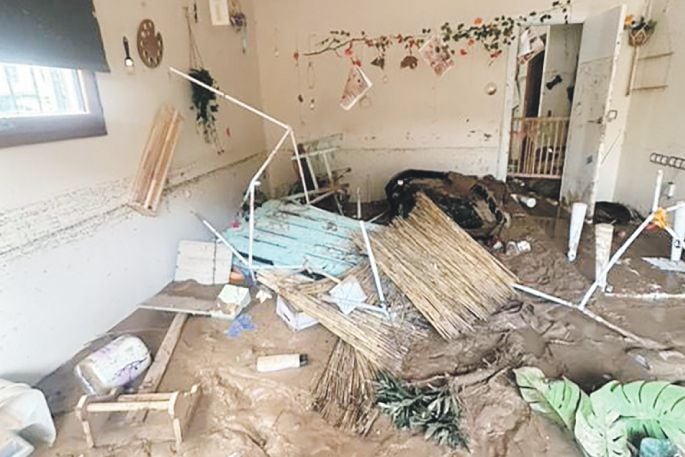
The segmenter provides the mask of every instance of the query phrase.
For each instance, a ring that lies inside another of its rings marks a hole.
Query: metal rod
[[[576,307],[570,302],[562,299],[523,285],[515,284],[513,287],[518,290],[538,297],[561,305],[569,307]]]
[[[209,231],[213,233],[217,239],[229,248],[233,254],[247,266],[250,266],[246,258],[239,252],[224,238],[222,234],[218,231],[205,219],[197,213],[193,212],[194,215],[207,227]]]
[[[255,219],[254,215],[255,193],[255,185],[254,183],[250,185],[250,196],[249,200],[250,210],[250,215],[248,223],[249,232],[248,255],[248,267],[252,272],[253,264],[253,247],[254,239]]]
[[[382,288],[382,286],[375,259],[373,253],[368,235],[366,229],[364,221],[359,221],[362,234],[373,275],[380,302],[383,309],[387,311],[387,306]]]
[[[304,173],[304,172],[300,158],[301,158],[293,130],[290,131],[291,141],[294,149],[294,153],[296,157],[298,169],[302,183],[305,200],[308,205],[310,204],[309,194]],[[315,177],[311,178],[315,180]]]

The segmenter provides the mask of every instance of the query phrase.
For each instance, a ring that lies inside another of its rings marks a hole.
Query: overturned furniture
[[[415,206],[417,193],[422,193],[431,199],[435,204],[474,238],[486,238],[498,234],[510,222],[510,215],[503,210],[504,201],[509,195],[506,184],[497,180],[491,176],[479,177],[452,172],[442,172],[423,170],[407,170],[394,176],[385,187],[386,196],[390,205],[393,216],[407,216]]]
[[[178,449],[182,443],[184,436],[200,395],[200,387],[196,384],[187,392],[178,391],[167,393],[151,393],[120,395],[113,394],[103,397],[85,395],[80,398],[75,411],[84,433],[88,447],[94,448],[96,444],[90,419],[93,414],[103,413],[107,414],[117,412],[137,413],[158,412],[167,414],[169,418],[174,440]]]

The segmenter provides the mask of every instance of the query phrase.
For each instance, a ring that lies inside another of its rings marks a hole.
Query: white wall
[[[649,155],[653,152],[685,158],[685,135],[683,135],[683,102],[685,98],[685,86],[681,83],[685,77],[685,55],[682,50],[685,43],[685,6],[684,2],[659,0],[654,2],[654,17],[658,22],[656,31],[652,38],[642,50],[642,57],[669,52],[675,52],[671,57],[654,62],[653,72],[660,74],[651,80],[662,79],[668,87],[661,90],[639,91],[633,92],[627,133],[621,158],[615,197],[619,201],[632,205],[646,213],[651,205],[653,191],[656,173],[661,167],[664,171],[664,182],[673,181],[676,185],[676,195],[673,201],[685,200],[685,172],[656,165],[649,162]],[[654,82],[638,78],[636,84],[640,85]]]
[[[309,60],[302,58],[297,66],[292,56],[297,49],[301,53],[314,49],[316,42],[324,38],[330,30],[364,31],[373,36],[385,33],[417,33],[424,27],[438,28],[445,20],[471,22],[476,16],[486,19],[503,14],[515,15],[549,7],[551,3],[543,0],[470,2],[435,0],[428,6],[423,2],[399,2],[387,0],[368,2],[357,0],[342,2],[314,0],[262,0],[256,3],[261,85],[266,109],[293,125],[300,138],[309,139],[333,133],[344,132],[343,153],[338,155],[340,161],[353,167],[352,187],[366,188],[366,182],[370,180],[373,198],[382,197],[382,187],[391,175],[409,167],[451,169],[467,173],[493,173],[502,168],[499,155],[501,130],[505,101],[506,55],[492,62],[485,52],[472,52],[468,57],[457,57],[457,66],[440,79],[435,78],[428,67],[422,64],[415,70],[399,69],[404,50],[391,50],[387,57],[388,64],[385,71],[369,65],[375,54],[359,47],[363,66],[374,83],[367,104],[346,112],[337,106],[349,68],[349,60],[329,54]],[[588,15],[624,2],[620,0],[579,0],[574,2],[572,21],[581,21]],[[295,179],[291,167],[281,162],[278,170],[272,173],[271,182],[277,186]],[[484,87],[492,81],[500,88],[494,96],[485,95]],[[638,10],[641,0],[629,0],[629,11]],[[276,140],[274,133],[268,132],[267,139],[272,145]],[[306,102],[298,104],[297,95],[302,95]],[[308,103],[315,99],[315,108],[311,110]]]
[[[226,151],[221,157],[196,132],[188,84],[165,71],[170,64],[186,70],[189,65],[188,36],[182,7],[188,3],[184,0],[111,1],[95,0],[95,4],[112,73],[97,75],[109,135],[102,137],[12,148],[0,150],[0,377],[32,383],[67,359],[89,340],[108,329],[132,311],[139,302],[155,293],[172,278],[177,241],[184,238],[209,239],[208,233],[190,212],[194,208],[219,226],[226,226],[234,215],[244,187],[261,160],[254,156],[265,151],[262,122],[237,108],[223,104],[219,116],[218,131],[231,130],[231,138],[221,135]],[[186,117],[172,166],[171,187],[164,197],[158,218],[143,217],[125,207],[134,174],[155,112],[163,102],[172,102]],[[241,36],[228,27],[215,28],[210,25],[206,1],[199,1],[200,23],[195,27],[204,62],[223,88],[251,103],[259,104],[260,98],[254,28],[249,26],[251,47],[245,56],[241,49]],[[136,68],[135,75],[127,75],[123,67],[122,36],[126,35],[133,44],[139,20],[151,17],[164,37],[165,55],[161,67],[152,70],[144,67],[132,45]],[[250,21],[255,16],[250,2],[243,2]]]

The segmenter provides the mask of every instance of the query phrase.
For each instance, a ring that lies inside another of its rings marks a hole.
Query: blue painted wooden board
[[[341,276],[348,270],[359,263],[364,257],[355,246],[352,237],[360,232],[359,221],[310,206],[306,206],[278,200],[271,200],[255,210],[255,237],[253,247],[253,259],[256,264],[267,264],[285,266],[304,266],[305,262],[309,267],[336,276]],[[245,220],[240,227],[227,229],[223,235],[242,255],[248,257],[249,227]],[[377,230],[378,226],[367,223],[367,231]]]

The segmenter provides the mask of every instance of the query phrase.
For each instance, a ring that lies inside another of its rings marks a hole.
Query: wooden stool
[[[166,412],[169,416],[177,448],[179,448],[201,393],[199,385],[195,384],[191,388],[189,392],[178,391],[170,393],[147,393],[115,395],[110,395],[103,397],[85,395],[80,398],[75,410],[76,415],[82,426],[88,447],[96,447],[89,415],[95,413],[132,412]]]

